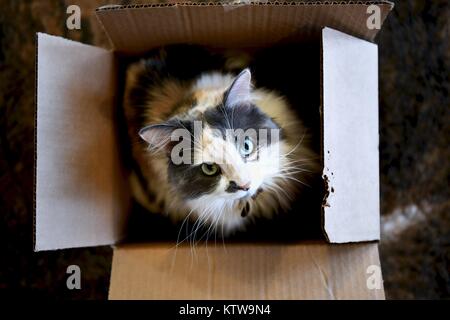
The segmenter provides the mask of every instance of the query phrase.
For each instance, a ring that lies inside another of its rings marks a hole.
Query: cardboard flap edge
[[[123,238],[122,228],[127,200],[125,196],[121,196],[120,186],[121,176],[115,143],[114,113],[115,103],[115,69],[113,52],[44,33],[36,33],[35,145],[34,192],[34,250],[39,251],[112,244]]]
[[[376,44],[356,38],[330,28],[323,28],[322,48],[322,81],[323,159],[324,163],[323,176],[327,190],[323,206],[323,228],[330,243],[343,243],[379,240],[380,236],[379,201],[378,124],[378,51]]]
[[[125,54],[140,54],[159,46],[183,42],[218,47],[229,47],[240,48],[270,45],[286,39],[319,37],[321,27],[330,26],[365,39],[373,41],[393,6],[392,2],[382,0],[366,2],[357,1],[337,2],[322,1],[304,2],[260,2],[192,3],[188,2],[134,5],[110,5],[98,8],[95,13],[114,49]],[[373,13],[377,15],[375,27],[367,27],[367,20],[371,13],[370,5],[378,5],[379,10]],[[157,27],[159,32],[153,32]]]

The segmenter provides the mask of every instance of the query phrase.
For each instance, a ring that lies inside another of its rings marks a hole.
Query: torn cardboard
[[[378,47],[374,44],[326,27],[323,31],[322,48],[323,127],[323,146],[324,178],[327,182],[328,194],[324,208],[324,227],[328,240],[333,243],[340,243],[379,240],[380,235],[379,206],[378,113]]]

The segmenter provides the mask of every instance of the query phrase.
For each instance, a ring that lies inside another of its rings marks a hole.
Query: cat
[[[220,230],[223,236],[245,229],[247,224],[261,217],[268,219],[280,212],[289,210],[292,203],[306,186],[309,178],[319,171],[319,158],[309,145],[309,133],[285,98],[274,91],[253,87],[249,56],[245,54],[219,54],[198,46],[178,45],[156,50],[140,60],[129,65],[126,75],[124,98],[124,107],[135,166],[131,184],[135,199],[151,212],[163,212],[176,221],[192,220],[199,226]],[[179,132],[183,133],[183,138],[173,139]]]

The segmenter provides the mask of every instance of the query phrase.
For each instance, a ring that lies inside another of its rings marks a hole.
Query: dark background
[[[448,0],[415,1],[394,1],[396,5],[376,40],[379,46],[380,64],[380,148],[382,235],[380,251],[387,298],[450,298],[449,264],[450,260],[449,139],[450,134],[449,91],[449,64],[450,58],[448,21],[450,17]],[[41,297],[72,299],[82,298],[103,299],[107,297],[112,251],[110,247],[79,249],[39,253],[32,253],[33,200],[33,161],[35,66],[35,32],[40,31],[106,47],[108,43],[93,13],[94,8],[111,1],[72,0],[68,1],[30,1],[0,0],[0,248],[0,289],[30,288]],[[80,5],[82,12],[82,27],[80,31],[69,31],[65,28],[66,8],[72,4]],[[66,267],[71,264],[80,265],[82,272],[82,290],[69,291],[66,287]],[[124,4],[131,1],[113,1]]]

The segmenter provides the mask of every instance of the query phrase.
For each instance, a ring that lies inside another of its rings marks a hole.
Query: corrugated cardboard
[[[122,238],[124,222],[126,215],[126,181],[123,176],[119,157],[115,119],[115,94],[116,76],[113,52],[44,34],[38,34],[37,41],[37,109],[35,217],[35,250],[49,250],[85,246],[91,246],[111,244]]]
[[[210,46],[234,48],[239,47],[260,47],[270,45],[282,41],[302,40],[314,37],[318,38],[323,27],[331,27],[367,40],[373,40],[379,30],[367,28],[366,23],[368,17],[367,8],[369,4],[376,4],[380,7],[381,19],[381,24],[394,5],[387,1],[372,1],[368,3],[363,3],[359,1],[341,1],[337,2],[323,1],[291,2],[260,2],[244,1],[240,4],[200,3],[178,3],[138,5],[110,6],[98,9],[97,14],[115,50],[121,52],[132,54],[141,53],[155,47],[172,43],[193,43]]]
[[[324,227],[328,240],[333,243],[339,243],[378,240],[380,236],[379,207],[378,113],[378,51],[377,45],[326,27],[323,32],[322,46],[323,136],[324,177],[329,192],[324,207]]]
[[[372,266],[380,267],[377,243],[337,245],[331,245],[324,243],[308,243],[299,245],[279,244],[242,244],[238,245],[228,244],[223,248],[221,244],[201,245],[192,252],[189,246],[176,247],[168,245],[128,245],[115,248],[109,295],[109,299],[384,299],[384,290],[367,284]]]
[[[375,45],[352,36],[372,40],[378,31],[366,28],[368,3],[303,2],[293,4],[202,5],[183,4],[173,5],[116,6],[99,10],[98,15],[116,52],[132,54],[165,44],[183,42],[229,47],[267,46],[278,42],[298,40],[321,36],[322,27],[329,26],[348,34],[324,28],[322,42],[322,100],[324,176],[329,193],[324,204],[324,230],[330,242],[361,242],[357,244],[335,245],[323,243],[273,244],[232,244],[225,246],[197,247],[195,255],[191,255],[191,248],[180,245],[175,256],[170,244],[120,245],[114,252],[110,292],[110,298],[199,299],[310,299],[384,298],[383,289],[368,289],[368,268],[379,267],[377,243],[362,243],[379,238],[377,101],[377,49]],[[115,113],[116,66],[112,52],[45,35],[38,34],[36,170],[36,201],[35,250],[46,250],[114,243],[122,237],[126,219],[128,198],[118,147]],[[390,2],[378,1],[383,20],[392,7]]]

